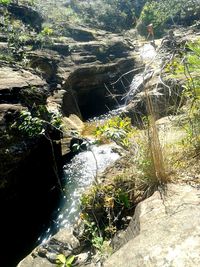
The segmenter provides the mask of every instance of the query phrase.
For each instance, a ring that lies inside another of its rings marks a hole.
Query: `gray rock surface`
[[[120,267],[124,266],[129,267],[152,267],[191,267],[200,266],[200,191],[197,190],[189,186],[173,185],[168,185],[167,195],[162,195],[158,192],[154,193],[154,195],[139,204],[136,209],[135,214],[128,228],[124,238],[121,241],[122,247],[117,251],[104,263],[103,267]]]
[[[43,86],[47,83],[46,82],[36,75],[35,75],[30,72],[19,68],[3,67],[1,68],[0,69],[0,90],[7,90],[5,89],[11,90],[14,88],[22,88],[30,86]]]
[[[17,266],[18,267],[48,267],[55,266],[57,255],[61,254],[65,255],[66,258],[71,255],[78,255],[77,257],[78,261],[76,261],[77,263],[81,262],[79,263],[85,262],[83,261],[87,259],[87,254],[81,253],[79,256],[78,253],[80,253],[82,249],[79,242],[76,238],[72,233],[70,229],[62,229],[56,234],[46,243],[42,245],[37,247],[34,251],[21,261]]]
[[[34,258],[30,255],[28,256],[23,260],[19,263],[17,267],[52,267],[56,265],[51,263],[45,258],[35,258],[34,262],[33,259]]]

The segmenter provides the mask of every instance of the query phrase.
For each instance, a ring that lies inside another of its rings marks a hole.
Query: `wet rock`
[[[2,216],[0,224],[1,230],[1,239],[4,244],[3,248],[3,252],[0,256],[0,259],[3,266],[14,266],[21,255],[21,258],[29,252],[33,248],[29,245],[37,241],[38,236],[43,230],[43,224],[46,224],[53,210],[57,208],[60,196],[59,178],[56,170],[57,166],[54,157],[55,154],[56,162],[61,156],[58,144],[53,144],[54,148],[54,155],[52,155],[52,145],[46,138],[42,136],[33,140],[25,140],[20,142],[16,142],[16,139],[12,140],[11,144],[4,142],[5,149],[1,147],[0,154],[0,209]],[[8,239],[5,229],[9,229],[9,232],[13,239],[12,244],[16,254],[11,256],[13,258],[8,260],[10,244],[10,239]]]
[[[66,229],[64,229],[60,230],[56,235],[55,234],[51,240],[51,242],[57,242],[64,245],[68,247],[68,249],[72,251],[72,252],[77,250],[80,246],[80,244],[77,238],[73,235],[71,231]]]
[[[65,255],[66,258],[71,255],[77,255],[82,249],[79,242],[71,232],[71,230],[67,229],[62,229],[55,235],[46,243],[41,246],[37,247],[34,251],[18,264],[17,267],[25,267],[36,266],[40,267],[47,266],[56,266],[51,264],[55,264],[58,255],[61,254]],[[79,263],[85,262],[83,261],[87,259],[87,256],[86,258],[87,253],[83,253],[79,256],[78,254]]]

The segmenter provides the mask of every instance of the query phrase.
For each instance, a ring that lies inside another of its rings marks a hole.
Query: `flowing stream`
[[[114,145],[104,145],[100,146],[93,146],[87,151],[82,152],[78,154],[68,163],[64,167],[63,181],[65,185],[63,198],[61,202],[60,207],[57,211],[58,215],[56,219],[53,222],[53,228],[57,231],[62,228],[68,228],[72,227],[75,223],[79,216],[80,210],[80,200],[81,196],[86,189],[94,182],[96,175],[105,170],[108,166],[114,162],[120,157],[118,153],[114,152]],[[135,75],[130,85],[129,90],[125,96],[124,94],[124,105],[115,110],[111,111],[107,114],[91,119],[94,121],[102,121],[113,116],[118,115],[124,111],[129,101],[133,100],[134,96],[143,89],[144,83],[151,78],[153,73],[151,69]],[[144,60],[145,59],[152,60],[156,55],[154,47],[148,44],[141,49],[140,53]],[[37,241],[44,243],[51,237],[52,233],[52,227],[49,227],[45,234],[40,237]]]
[[[58,210],[58,215],[57,219],[53,221],[53,226],[56,231],[64,227],[68,228],[72,227],[77,220],[79,216],[80,210],[80,200],[81,196],[86,189],[93,183],[96,175],[104,171],[108,166],[114,162],[119,158],[119,154],[114,151],[114,145],[102,145],[100,146],[93,146],[90,150],[82,152],[73,157],[71,161],[64,166],[64,170],[62,179],[65,185],[64,188],[64,194],[60,206]],[[49,227],[44,235],[39,238],[39,241],[45,242],[51,237],[52,233],[51,227]]]

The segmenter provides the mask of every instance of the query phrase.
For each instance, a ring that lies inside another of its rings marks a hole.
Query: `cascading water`
[[[75,223],[78,218],[80,210],[80,198],[83,193],[94,181],[95,176],[101,172],[103,172],[108,166],[114,162],[120,157],[118,153],[114,152],[113,145],[104,145],[102,146],[93,146],[91,150],[82,152],[77,155],[68,163],[64,167],[64,171],[63,180],[65,184],[64,195],[60,207],[57,211],[59,215],[53,222],[53,226],[57,231],[62,228],[67,228],[71,227]],[[138,74],[133,78],[128,91],[122,98],[124,104],[116,109],[111,111],[108,113],[98,117],[91,120],[93,121],[104,121],[104,120],[122,113],[126,110],[126,105],[134,98],[136,94],[143,90],[145,83],[152,77],[153,73],[152,69],[147,69]],[[146,45],[141,52],[141,56],[145,59],[151,60],[156,54],[154,47],[150,45]],[[39,242],[46,242],[52,234],[50,226],[43,236],[39,238]]]
[[[63,198],[61,202],[60,207],[58,210],[58,215],[57,219],[53,221],[53,226],[56,231],[64,227],[67,228],[72,227],[78,218],[80,210],[80,199],[82,194],[94,181],[97,174],[104,171],[106,167],[107,167],[119,158],[119,154],[114,151],[114,145],[104,145],[100,146],[93,146],[87,151],[81,152],[75,156],[74,156],[72,160],[64,166],[63,181],[65,185],[63,191]],[[51,237],[52,231],[50,227],[43,236],[39,238],[39,241],[45,242]]]

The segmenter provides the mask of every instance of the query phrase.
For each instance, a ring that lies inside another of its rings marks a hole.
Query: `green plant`
[[[44,122],[40,119],[37,117],[32,117],[31,112],[27,111],[21,111],[21,115],[20,115],[18,123],[18,127],[17,127],[20,132],[25,135],[29,137],[33,137],[40,134],[44,133],[45,129]],[[14,124],[13,126],[15,126]]]
[[[57,265],[57,267],[71,267],[73,262],[74,262],[75,258],[76,257],[72,255],[66,258],[65,255],[61,254],[60,253],[57,257],[56,261]]]
[[[110,238],[116,233],[117,229],[121,229],[126,223],[125,217],[127,212],[131,213],[133,208],[133,204],[132,191],[134,182],[130,179],[126,179],[120,176],[115,178],[112,183],[108,183],[103,185],[94,186],[87,192],[82,196],[81,201],[81,218],[84,222],[85,226],[85,238],[90,241],[93,246],[94,247],[101,251],[102,250],[103,242]]]
[[[179,23],[185,20],[189,23],[199,18],[200,10],[198,3],[198,0],[189,1],[187,0],[165,0],[161,1],[151,0],[147,0],[144,6],[140,15],[139,22],[137,26],[140,33],[146,36],[146,27],[149,23],[153,23],[155,33],[158,37],[164,33],[164,30],[168,28],[170,24],[174,24]]]
[[[0,0],[0,4],[7,5],[12,2],[10,1],[12,0]]]
[[[187,133],[187,137],[185,139],[185,144],[190,143],[196,150],[200,150],[200,110],[199,106],[200,102],[200,80],[199,76],[200,68],[200,40],[193,42],[189,42],[186,44],[186,48],[184,53],[182,53],[182,57],[175,57],[172,62],[169,63],[166,70],[170,73],[174,73],[171,77],[177,78],[177,77],[182,79],[184,83],[184,90],[182,94],[182,104],[186,103],[185,104],[187,116],[187,122],[183,125]]]
[[[8,52],[7,52],[10,56],[14,57],[15,60],[21,60],[25,57],[26,49],[25,45],[27,41],[31,40],[30,34],[28,28],[23,24],[21,20],[14,18],[8,11],[6,6],[3,13],[3,15],[4,19],[1,27],[1,31],[5,34],[6,34],[8,42]]]
[[[97,127],[95,132],[96,138],[100,139],[101,141],[106,140],[111,140],[122,146],[122,147],[126,149],[130,148],[131,143],[130,141],[130,137],[132,133],[133,129],[132,125],[131,127],[131,122],[130,118],[122,118],[118,116],[116,117],[114,117],[105,122],[104,124]]]
[[[96,223],[92,221],[89,220],[88,216],[82,214],[82,218],[85,226],[84,233],[86,237],[91,243],[92,246],[98,250],[101,250],[102,244],[103,246],[103,240],[104,242],[102,235],[101,237],[101,232],[96,225]]]
[[[55,112],[51,112],[49,113],[50,121],[51,125],[52,125],[58,129],[61,129],[62,127],[62,115],[59,113]]]
[[[106,30],[115,32],[130,28],[135,20],[135,5],[134,1],[126,0],[128,1],[118,0],[105,0],[85,1],[81,1],[73,0],[69,2],[69,7],[81,18],[84,23],[94,26],[94,23],[98,29],[99,28]]]
[[[14,129],[18,131],[22,134],[27,137],[34,137],[41,134],[45,134],[46,129],[48,125],[58,130],[61,130],[62,126],[62,122],[61,115],[58,113],[48,112],[45,106],[41,105],[40,105],[35,108],[36,109],[33,108],[31,112],[27,110],[25,110],[21,111],[19,118],[11,125],[11,127],[14,131]]]
[[[41,34],[45,36],[49,36],[53,34],[53,29],[46,26],[46,28],[45,26],[41,32]]]

